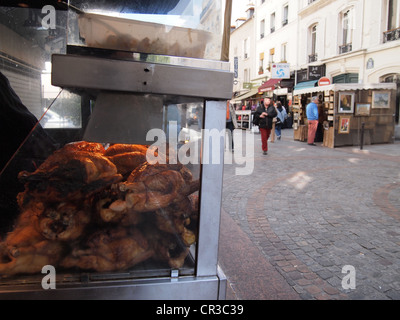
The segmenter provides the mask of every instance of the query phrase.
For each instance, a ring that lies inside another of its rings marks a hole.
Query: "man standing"
[[[314,143],[317,130],[319,121],[317,120],[319,119],[318,104],[319,100],[317,96],[313,96],[311,100],[311,103],[307,105],[306,109],[306,113],[308,121],[308,145],[315,146],[317,145]]]
[[[268,140],[271,134],[271,131],[273,127],[273,119],[277,116],[277,112],[270,98],[265,98],[263,105],[257,108],[254,117],[254,121],[259,127],[261,135],[262,142],[262,146],[263,154],[267,156],[268,148]]]

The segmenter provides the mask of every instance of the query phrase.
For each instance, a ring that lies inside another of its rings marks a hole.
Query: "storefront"
[[[346,146],[355,146],[377,144],[393,143],[395,134],[395,119],[396,91],[396,85],[387,83],[379,83],[377,84],[336,84],[332,85],[303,88],[295,87],[294,94],[293,108],[294,118],[294,139],[300,141],[307,141],[308,131],[306,111],[306,107],[313,96],[318,96],[320,101],[319,108],[319,126],[316,139],[317,142],[323,142],[323,146],[331,148]]]
[[[235,111],[236,110],[243,110],[243,108],[251,110],[252,105],[257,105],[258,101],[262,98],[261,97],[258,92],[258,89],[251,89],[251,90],[241,95],[236,97],[229,102],[234,106]]]
[[[291,105],[293,86],[294,88],[294,79],[271,79],[262,84],[258,89],[259,94],[263,97],[268,97],[272,98],[276,101],[280,101],[289,111],[289,106]]]

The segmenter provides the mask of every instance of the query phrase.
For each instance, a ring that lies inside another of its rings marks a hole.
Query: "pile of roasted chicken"
[[[33,172],[21,172],[18,177],[26,189],[18,195],[18,203],[21,213],[12,232],[8,233],[0,244],[0,275],[32,274],[41,272],[43,266],[51,265],[57,268],[99,272],[110,272],[126,270],[149,259],[167,264],[172,268],[182,267],[189,252],[189,247],[196,242],[197,234],[199,181],[193,179],[191,171],[181,164],[150,164],[147,159],[148,146],[115,144],[106,149],[101,144],[84,142],[70,143],[54,153]],[[164,155],[166,159],[164,163],[168,163],[168,155]]]

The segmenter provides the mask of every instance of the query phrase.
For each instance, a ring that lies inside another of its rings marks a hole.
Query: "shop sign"
[[[290,64],[284,63],[279,63],[275,64],[275,62],[272,66],[271,70],[272,76],[271,78],[274,79],[290,79]]]
[[[309,66],[308,71],[309,75],[308,80],[317,80],[326,75],[326,67],[325,65],[321,65],[319,66]]]
[[[297,72],[297,83],[308,81],[308,70],[306,69],[302,69],[295,72]]]
[[[331,85],[331,81],[330,79],[326,77],[321,77],[323,78],[320,78],[318,82],[318,86],[326,86]]]
[[[239,62],[238,57],[234,57],[234,77],[236,80],[239,76],[238,70]]]

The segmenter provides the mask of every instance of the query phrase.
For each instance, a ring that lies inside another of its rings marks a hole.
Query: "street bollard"
[[[360,146],[360,150],[363,150],[364,146],[364,136],[365,128],[365,124],[363,121],[361,129],[361,137]]]

